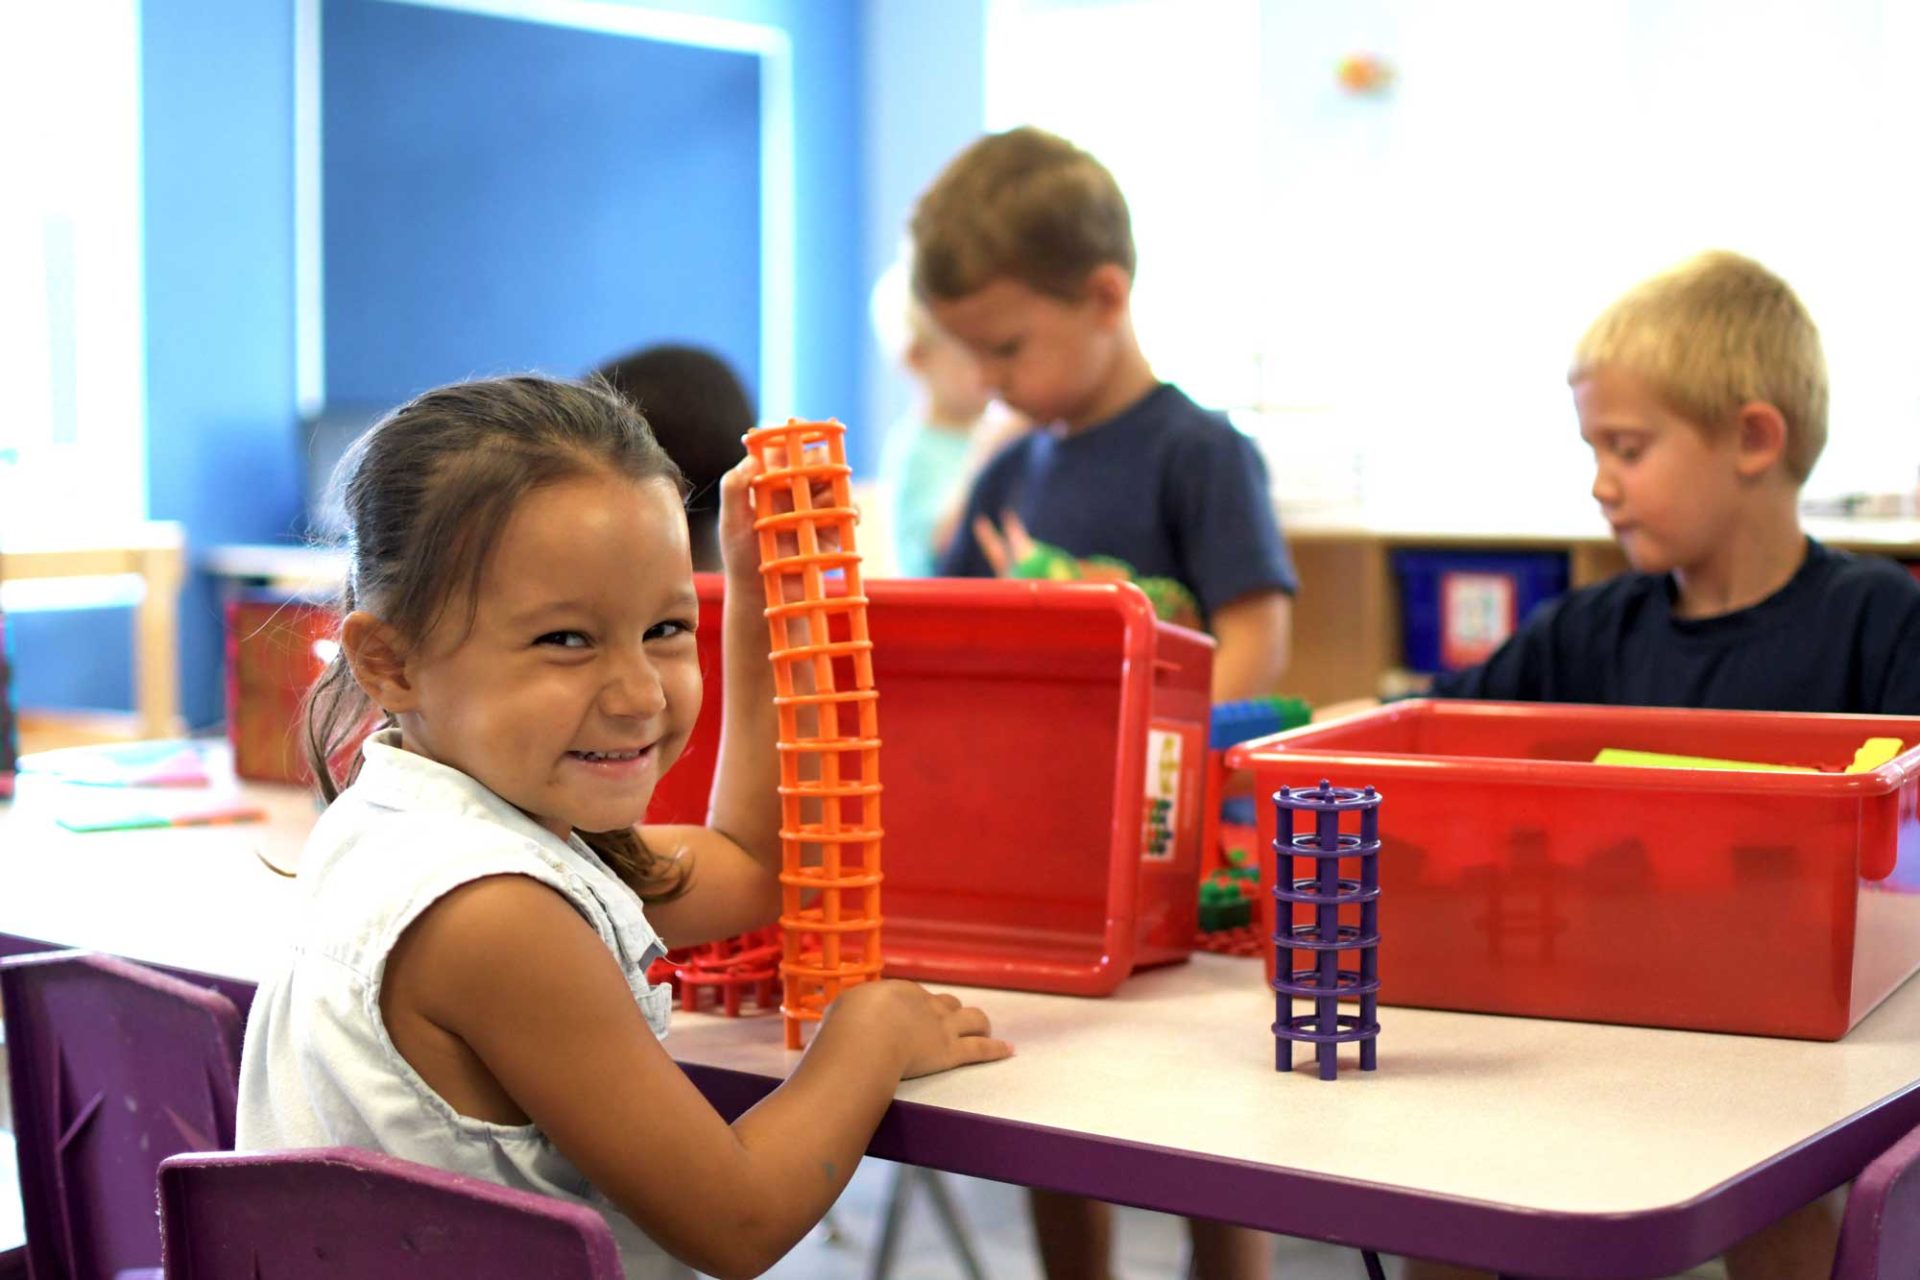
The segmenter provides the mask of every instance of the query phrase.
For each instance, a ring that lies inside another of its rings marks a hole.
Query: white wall
[[[1399,504],[1585,505],[1586,469],[1563,379],[1569,348],[1597,309],[1637,279],[1701,248],[1726,247],[1756,256],[1795,284],[1824,330],[1833,379],[1832,440],[1810,493],[1912,489],[1920,466],[1920,386],[1907,373],[1920,342],[1920,250],[1912,231],[1920,137],[1920,6],[1905,0],[1449,0],[1205,0],[994,0],[989,37],[989,124],[1029,121],[1066,132],[1111,164],[1137,210],[1142,335],[1159,370],[1222,407],[1267,407],[1260,419],[1283,499],[1351,498]],[[1337,85],[1336,65],[1351,52],[1379,53],[1398,73],[1389,93],[1357,97]]]

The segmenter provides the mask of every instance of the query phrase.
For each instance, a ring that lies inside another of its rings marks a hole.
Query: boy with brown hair
[[[1135,254],[1127,205],[1111,174],[1093,157],[1057,136],[1029,127],[983,137],[958,155],[920,198],[912,219],[914,290],[938,324],[972,350],[997,397],[1036,427],[997,455],[974,481],[961,527],[937,566],[943,576],[986,576],[1008,572],[1034,538],[1079,556],[1123,559],[1140,578],[1171,579],[1191,594],[1217,643],[1212,692],[1216,702],[1272,693],[1287,665],[1294,572],[1274,516],[1264,463],[1254,445],[1220,414],[1208,411],[1156,377],[1135,336],[1130,310]]]
[[[952,160],[919,200],[912,218],[913,289],[938,324],[972,351],[996,397],[1035,426],[997,454],[973,483],[961,524],[937,566],[942,576],[990,576],[1010,571],[1037,537],[1075,557],[1106,556],[1126,561],[1139,576],[1173,579],[1190,592],[1217,644],[1211,694],[1217,702],[1273,692],[1287,663],[1294,572],[1275,521],[1263,460],[1248,438],[1156,377],[1134,334],[1130,306],[1135,254],[1127,205],[1111,174],[1090,155],[1057,136],[1030,127],[981,137]],[[1112,1211],[1085,1199],[1034,1191],[1031,1202],[1043,1263],[1051,1280],[1108,1275]],[[1267,1275],[1269,1238],[1244,1228],[1197,1220],[1192,1223],[1195,1274],[1203,1280]]]
[[[1799,523],[1798,494],[1826,442],[1828,387],[1819,336],[1810,316],[1786,283],[1749,258],[1711,251],[1641,283],[1604,311],[1579,342],[1569,376],[1583,436],[1596,458],[1592,491],[1633,571],[1545,605],[1484,665],[1436,679],[1438,696],[1838,713],[1920,714],[1920,584],[1892,561],[1831,550],[1804,534]]]
[[[1630,564],[1631,572],[1569,594],[1537,611],[1484,665],[1436,679],[1435,695],[1491,699],[1867,714],[1920,714],[1920,584],[1893,561],[1828,549],[1801,531],[1798,496],[1827,439],[1828,379],[1817,328],[1788,284],[1749,258],[1709,251],[1642,282],[1605,310],[1578,343],[1569,376],[1583,438],[1596,458],[1592,492]],[[1732,1280],[1826,1277],[1837,1241],[1838,1216],[1823,1199],[1728,1249]],[[1407,1274],[1425,1280],[1459,1273],[1436,1264],[1416,1263]]]

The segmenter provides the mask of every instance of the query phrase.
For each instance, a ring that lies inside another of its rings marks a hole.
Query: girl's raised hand
[[[760,564],[758,535],[753,528],[755,519],[762,513],[755,508],[750,482],[764,471],[759,460],[750,454],[721,478],[720,538],[724,564],[730,577],[743,577],[755,574]],[[832,481],[822,479],[809,484],[809,503],[815,510],[832,506],[834,495]],[[773,514],[794,510],[793,496],[783,485],[768,492]],[[783,531],[776,538],[776,555],[785,558],[799,553],[798,535]],[[832,552],[840,550],[838,532],[830,522],[820,528],[818,546],[823,551]],[[770,451],[770,462],[775,466],[782,465],[778,450]]]
[[[1014,1053],[1011,1044],[993,1037],[987,1015],[978,1008],[967,1006],[950,994],[931,993],[917,983],[901,980],[882,980],[864,983],[843,992],[828,1011],[822,1031],[838,1022],[856,1022],[855,1034],[883,1038],[900,1052],[900,1079],[935,1074],[956,1067],[1004,1059]]]
[[[720,511],[719,530],[723,565],[730,578],[756,577],[759,562],[758,537],[753,527],[755,517],[749,484],[762,470],[759,460],[750,454],[723,475],[720,484]]]

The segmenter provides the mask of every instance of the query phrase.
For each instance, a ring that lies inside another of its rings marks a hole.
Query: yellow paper
[[[1739,761],[1702,757],[1607,748],[1600,751],[1594,758],[1595,764],[1733,771],[1751,771],[1785,773],[1818,773],[1816,769],[1799,766]]]
[[[1789,773],[1819,773],[1818,769],[1802,766],[1732,760],[1611,748],[1601,750],[1593,759],[1596,764],[1648,767]],[[1875,737],[1867,740],[1856,750],[1853,760],[1845,772],[1850,773],[1870,772],[1894,759],[1904,746],[1901,738]]]
[[[1890,737],[1875,737],[1869,739],[1857,750],[1852,763],[1846,772],[1851,773],[1869,772],[1889,762],[1899,754],[1903,746],[1902,740]]]

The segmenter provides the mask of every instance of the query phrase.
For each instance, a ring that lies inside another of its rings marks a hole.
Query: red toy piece
[[[679,1007],[686,1012],[700,1011],[703,1007],[727,1017],[740,1016],[744,999],[750,995],[757,1010],[770,1011],[777,1007],[774,995],[781,952],[781,940],[777,925],[697,947],[673,950],[650,966],[648,981],[669,984],[679,997]],[[702,994],[711,992],[714,998],[709,1002]]]

